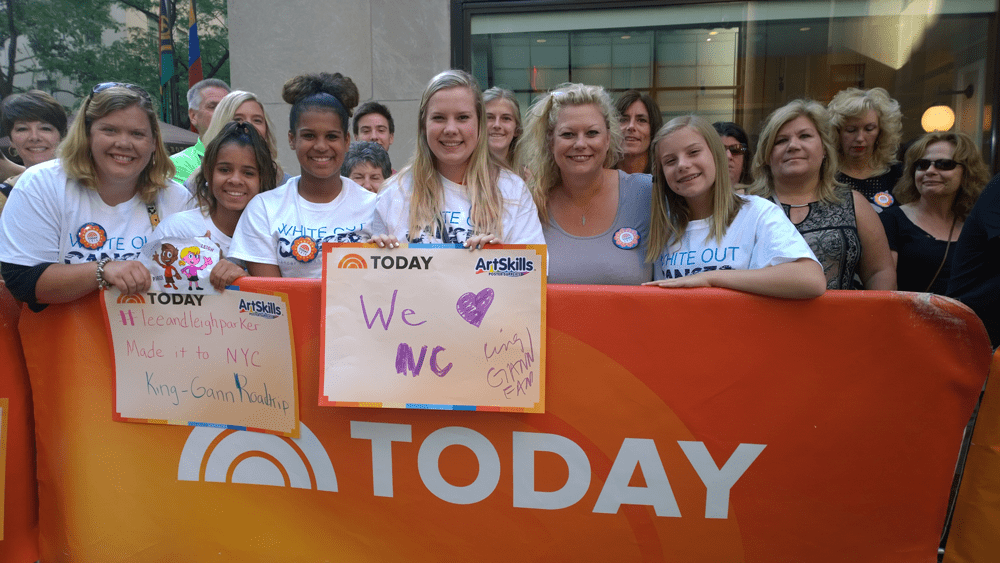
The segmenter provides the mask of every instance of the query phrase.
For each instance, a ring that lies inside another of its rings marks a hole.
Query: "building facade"
[[[903,142],[923,134],[928,108],[948,107],[955,120],[949,128],[971,134],[995,171],[998,164],[998,113],[997,0],[968,0],[700,1],[645,0],[625,2],[574,0],[417,0],[401,5],[383,0],[338,1],[336,11],[324,12],[317,1],[301,0],[276,6],[259,0],[229,6],[234,85],[253,90],[258,84],[273,116],[287,116],[287,105],[280,102],[280,84],[299,71],[340,71],[357,81],[363,97],[383,101],[393,110],[397,125],[396,142],[389,154],[398,169],[413,152],[419,96],[429,77],[450,66],[471,70],[483,87],[502,86],[515,91],[524,110],[539,95],[562,81],[601,84],[615,95],[631,88],[651,94],[667,117],[695,112],[712,120],[736,121],[755,137],[766,115],[791,100],[806,97],[826,103],[843,87],[884,87],[903,106]],[[258,41],[254,37],[273,29],[288,30],[275,41]]]

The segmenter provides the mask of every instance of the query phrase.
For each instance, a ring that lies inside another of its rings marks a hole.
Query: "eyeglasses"
[[[745,155],[748,153],[748,147],[743,144],[738,144],[736,145],[726,145],[725,148],[732,156],[736,156]]]
[[[917,159],[914,164],[917,171],[925,171],[929,169],[932,164],[937,170],[948,171],[955,169],[960,163],[952,159],[938,159],[934,160],[924,159]]]

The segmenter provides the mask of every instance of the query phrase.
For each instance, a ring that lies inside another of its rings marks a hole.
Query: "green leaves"
[[[118,81],[139,84],[158,99],[159,86],[158,75],[159,48],[157,24],[159,0],[0,0],[0,49],[5,49],[8,57],[0,57],[0,97],[39,86],[44,80],[50,93],[69,92],[77,98],[76,107],[97,82]],[[214,77],[229,82],[227,14],[225,0],[198,0],[198,27],[205,78]],[[180,103],[183,107],[187,85],[188,0],[168,0],[174,13],[174,59]],[[186,116],[186,108],[181,108],[178,114]]]

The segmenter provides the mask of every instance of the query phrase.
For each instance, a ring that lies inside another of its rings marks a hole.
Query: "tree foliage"
[[[109,81],[129,82],[142,86],[156,98],[159,91],[159,43],[158,34],[159,0],[0,0],[0,49],[4,56],[0,61],[0,97],[27,88],[15,86],[15,76],[28,75],[34,88],[43,79],[53,94],[59,91],[72,93],[79,100],[88,94],[94,84]],[[218,78],[229,82],[229,55],[225,0],[197,0],[199,40],[205,78]],[[188,40],[190,0],[168,0],[174,39],[174,71],[181,106],[186,106]],[[121,19],[126,8],[143,14],[140,27],[127,27]],[[186,110],[178,112],[186,119]]]
[[[0,47],[5,51],[0,66],[0,96],[6,96],[15,91],[15,77],[28,73],[33,84],[41,80],[56,81],[60,75],[72,77],[76,69],[84,67],[97,56],[102,48],[101,37],[103,31],[117,32],[121,25],[111,17],[110,7],[113,0],[3,0],[1,5],[3,22],[0,31]]]

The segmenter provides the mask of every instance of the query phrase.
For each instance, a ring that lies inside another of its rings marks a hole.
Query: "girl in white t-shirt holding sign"
[[[291,104],[289,142],[299,161],[302,175],[289,179],[284,185],[251,199],[238,223],[230,250],[230,257],[246,261],[249,273],[254,276],[310,278],[320,278],[322,274],[322,246],[324,242],[366,242],[371,238],[375,195],[339,173],[350,142],[348,128],[350,113],[358,102],[358,91],[352,80],[341,75],[322,73],[296,76],[284,84],[283,99]]]
[[[489,151],[483,97],[473,77],[462,70],[447,70],[434,77],[423,93],[419,110],[417,151],[409,164],[385,183],[379,194],[375,212],[375,241],[380,247],[401,240],[417,243],[459,243],[470,249],[503,242],[513,244],[544,244],[541,226],[532,197],[521,179],[503,166]]]
[[[210,282],[219,292],[245,274],[243,266],[227,260],[234,232],[241,216],[248,203],[259,193],[270,191],[275,187],[277,171],[266,140],[251,123],[231,121],[225,124],[206,147],[202,164],[192,178],[199,208],[177,213],[166,219],[156,231],[159,238],[170,237],[183,238],[208,237],[219,247],[223,259],[212,270]]]
[[[646,284],[670,288],[695,287],[721,287],[770,296],[790,298],[812,298],[823,294],[827,285],[823,271],[806,242],[777,205],[758,197],[738,195],[732,189],[727,171],[726,151],[719,136],[708,121],[694,115],[674,118],[658,132],[654,140],[654,180],[648,261],[654,261],[654,281]]]

